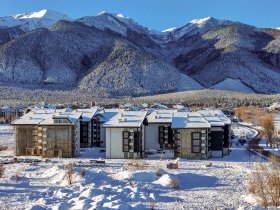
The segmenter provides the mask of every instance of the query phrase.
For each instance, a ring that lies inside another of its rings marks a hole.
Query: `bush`
[[[84,176],[85,176],[85,169],[83,167],[81,170],[81,175]]]
[[[171,180],[171,184],[170,182],[172,188],[177,189],[175,190],[179,189],[180,185],[179,179],[177,177],[173,177]]]
[[[70,163],[71,164],[67,164],[65,167],[65,175],[69,186],[70,185],[73,183],[73,176],[75,171],[74,170],[74,164]]]
[[[0,178],[3,176],[5,169],[3,165],[1,163],[0,168]]]
[[[17,183],[18,183],[21,177],[20,172],[18,170],[15,175],[15,176]]]

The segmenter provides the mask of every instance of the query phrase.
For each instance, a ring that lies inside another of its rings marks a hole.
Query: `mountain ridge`
[[[48,10],[43,10],[38,13],[33,13],[17,15],[15,19],[24,19],[23,24],[10,27],[0,27],[0,84],[14,84],[50,86],[60,88],[64,85],[73,87],[82,91],[92,91],[94,95],[100,95],[109,97],[129,95],[134,96],[147,95],[168,92],[206,88],[222,88],[227,84],[235,84],[244,87],[244,91],[251,91],[268,94],[280,92],[280,49],[280,31],[276,29],[261,29],[235,21],[225,20],[219,20],[212,17],[193,20],[179,28],[175,28],[161,32],[141,26],[132,19],[121,14],[114,14],[103,12],[95,16],[88,16],[73,20],[63,14]],[[43,18],[56,22],[48,26],[49,21],[37,21]],[[62,16],[62,20],[55,20]],[[37,24],[33,24],[35,19]],[[179,76],[183,74],[187,77]]]

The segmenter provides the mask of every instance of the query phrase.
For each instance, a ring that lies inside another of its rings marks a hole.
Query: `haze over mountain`
[[[96,16],[87,16],[74,21],[64,14],[49,10],[43,10],[39,12],[5,17],[0,17],[0,85],[27,88],[64,89],[72,89],[91,92],[95,95],[104,97],[149,95],[167,92],[182,91],[207,88],[211,88],[268,94],[280,92],[280,30],[274,29],[261,29],[241,23],[228,20],[218,20],[212,17],[194,20],[179,28],[174,28],[161,32],[141,26],[130,18],[120,14],[101,13]]]

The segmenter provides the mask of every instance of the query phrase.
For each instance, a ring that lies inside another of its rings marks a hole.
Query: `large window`
[[[173,148],[174,146],[174,140],[173,142],[171,127],[168,125],[164,125],[166,126],[159,126],[159,140],[160,148],[164,149],[165,148]]]
[[[136,129],[130,128],[132,129],[125,129],[125,131],[123,131],[123,152],[128,152],[132,153],[137,152],[141,152],[142,143],[142,138],[141,131],[137,131],[137,127]]]
[[[198,132],[193,132],[192,135],[192,153],[200,153],[201,151],[201,134]]]

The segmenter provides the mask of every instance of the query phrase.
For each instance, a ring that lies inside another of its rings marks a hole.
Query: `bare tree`
[[[275,129],[274,124],[274,118],[273,114],[270,114],[265,117],[259,122],[260,126],[262,126],[263,130],[262,128],[262,135],[266,137],[268,141],[270,148],[272,145],[272,138],[274,134]]]

